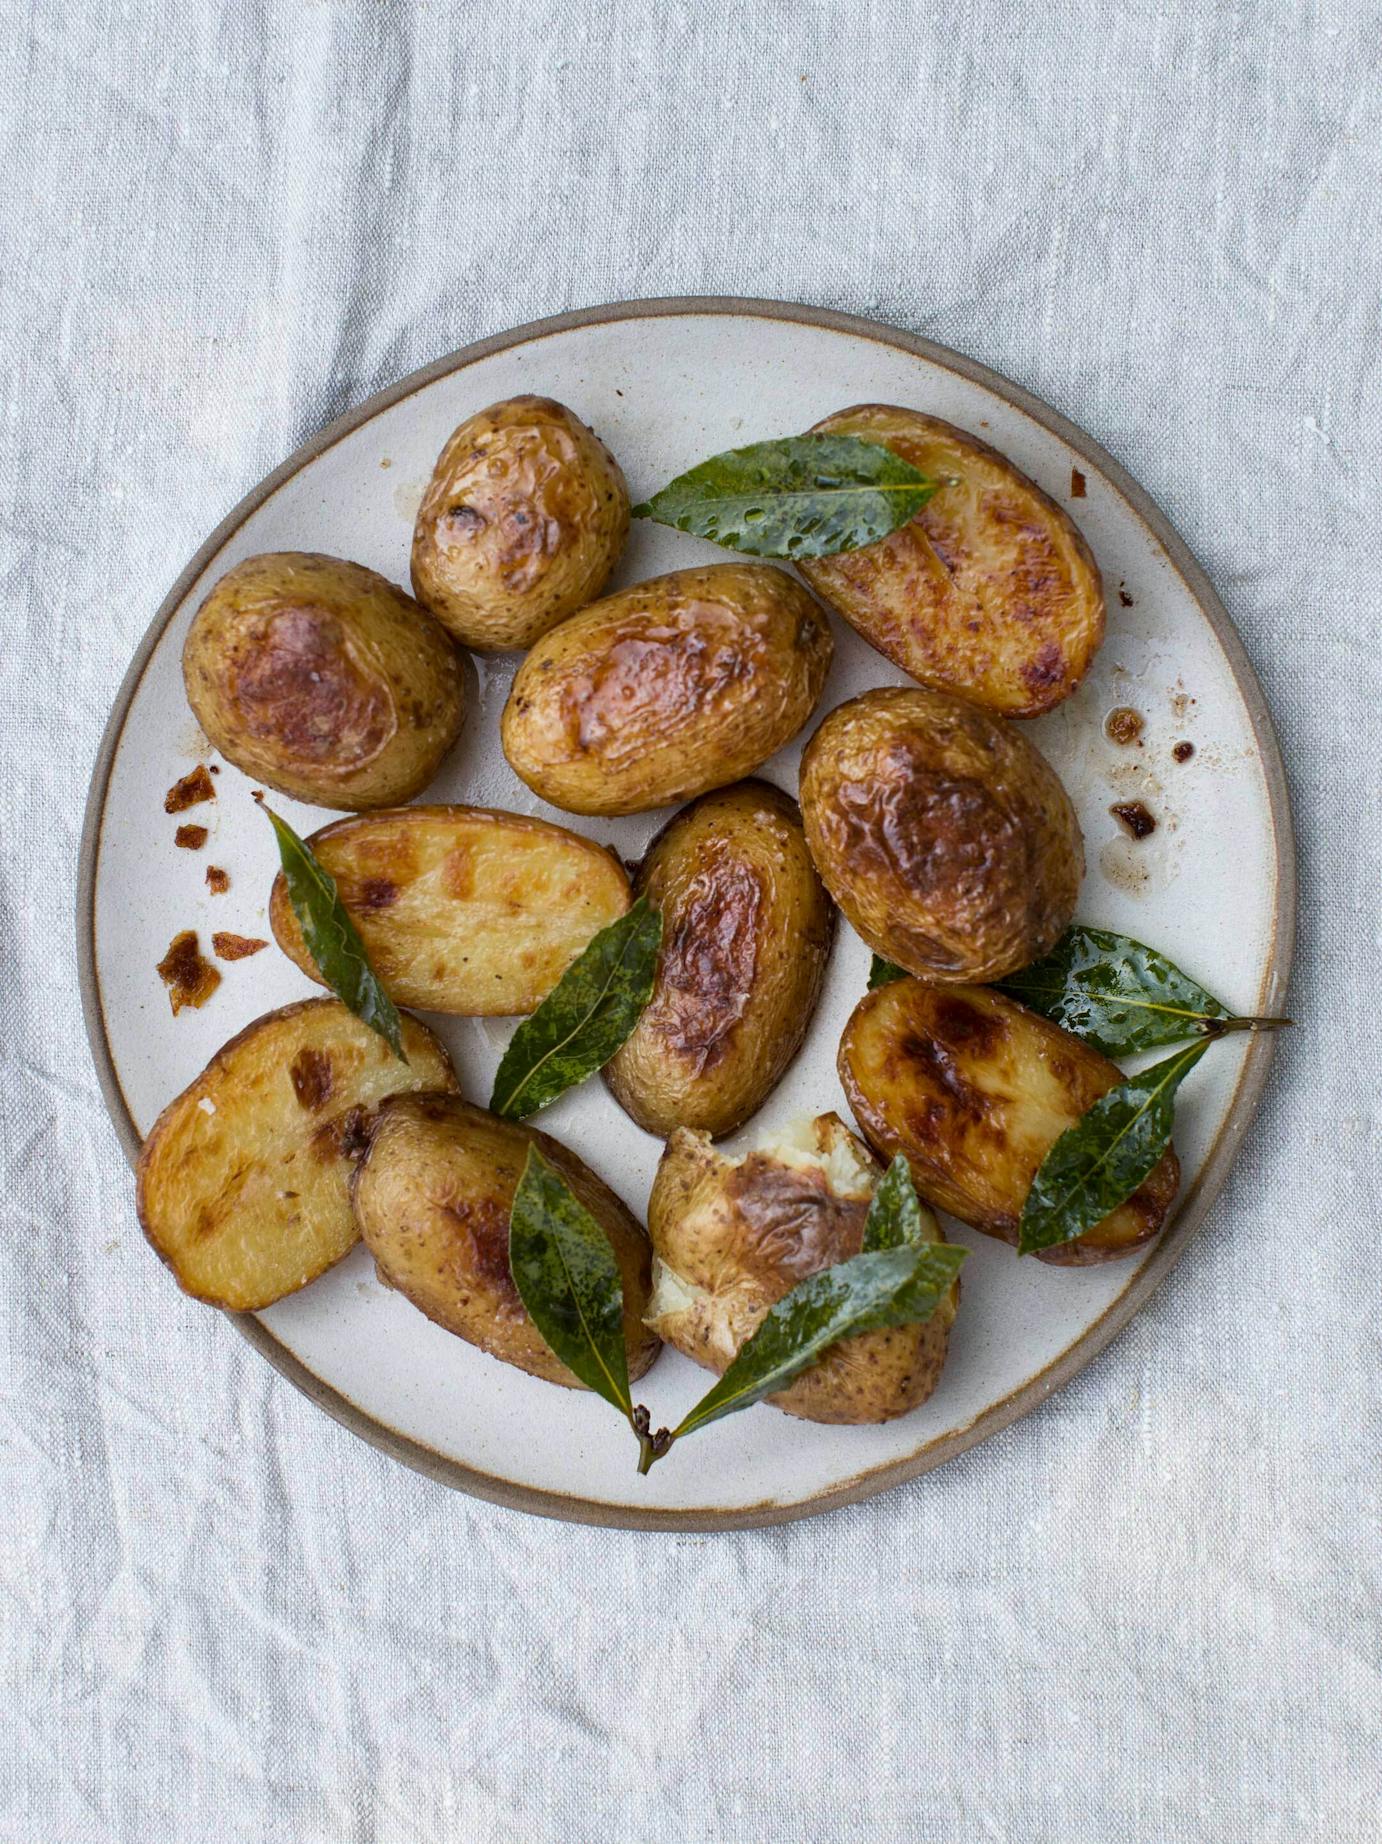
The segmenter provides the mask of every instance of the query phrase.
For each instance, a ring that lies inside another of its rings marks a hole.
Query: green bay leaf
[[[922,1223],[921,1210],[909,1164],[905,1156],[900,1154],[891,1163],[875,1190],[865,1223],[861,1252],[896,1247],[922,1247],[927,1242]]]
[[[662,930],[661,916],[642,896],[624,916],[597,933],[534,1012],[518,1027],[498,1067],[490,1102],[491,1111],[505,1119],[522,1119],[548,1104],[606,1064],[631,1033],[653,990]]]
[[[622,1279],[608,1237],[534,1145],[530,1146],[510,1211],[509,1262],[515,1286],[532,1321],[552,1352],[584,1383],[631,1419],[632,1410],[623,1327]]]
[[[1202,1037],[1109,1091],[1051,1146],[1042,1162],[1025,1201],[1019,1229],[1019,1255],[1066,1243],[1099,1223],[1130,1196],[1157,1166],[1171,1140],[1176,1090],[1208,1048],[1210,1039]]]
[[[880,541],[918,513],[939,485],[884,446],[855,436],[820,434],[760,442],[714,456],[672,480],[632,513],[694,534],[741,553],[763,557],[802,559],[831,556]]]
[[[1041,960],[1002,981],[999,989],[1111,1056],[1169,1045],[1212,1032],[1215,1023],[1229,1020],[1228,1008],[1159,952],[1134,939],[1112,931],[1077,924],[1067,929],[1051,952]]]
[[[870,991],[890,983],[910,977],[906,971],[876,954],[872,955],[867,985]]]
[[[263,801],[258,802],[275,831],[289,900],[311,959],[327,985],[355,1016],[385,1039],[396,1057],[405,1062],[398,1010],[371,966],[362,940],[339,895],[336,884],[304,840]]]
[[[949,1290],[966,1258],[966,1250],[949,1245],[928,1243],[920,1247],[894,1246],[863,1253],[808,1277],[774,1305],[710,1391],[690,1410],[672,1434],[673,1441],[781,1390],[840,1340],[868,1331],[926,1320]]]

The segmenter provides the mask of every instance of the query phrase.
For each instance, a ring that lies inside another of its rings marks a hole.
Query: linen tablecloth
[[[0,1114],[0,1730],[0,1837],[8,1844],[441,1844],[441,1840],[943,1840],[1358,1843],[1382,1837],[1382,1674],[1379,1653],[1379,666],[1377,570],[1382,427],[1382,8],[1360,3],[903,6],[876,0],[531,0],[524,6],[417,0],[10,1],[0,12],[0,427],[0,695],[4,1106]],[[80,1022],[71,938],[77,839],[88,773],[117,680],[160,599],[202,537],[259,477],[325,420],[406,371],[475,337],[573,305],[685,292],[769,295],[872,314],[982,358],[1086,426],[1151,490],[1210,572],[1260,672],[1283,739],[1299,829],[1302,906],[1294,1014],[1259,1123],[1207,1228],[1133,1329],[1041,1412],[915,1485],[823,1519],[756,1533],[681,1537],[571,1529],[469,1501],[396,1466],[315,1411],[209,1311],[182,1300],[134,1228],[131,1179],[102,1106]]]

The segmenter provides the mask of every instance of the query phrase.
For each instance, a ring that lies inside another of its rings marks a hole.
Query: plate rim
[[[1088,433],[1006,376],[926,337],[861,315],[786,300],[712,295],[632,299],[569,310],[478,339],[407,374],[325,424],[249,490],[201,544],[159,605],[121,680],[93,764],[79,848],[76,917],[78,980],[86,1034],[106,1108],[131,1168],[142,1143],[118,1080],[104,1018],[95,958],[96,867],[112,769],[133,700],[164,629],[213,557],[283,483],[381,412],[439,380],[498,352],[575,329],[639,319],[704,315],[792,322],[885,344],[950,371],[987,390],[1059,438],[1109,482],[1159,543],[1215,633],[1247,712],[1266,785],[1275,859],[1276,899],[1258,1009],[1277,1010],[1284,1002],[1294,950],[1297,890],[1294,830],[1283,760],[1265,694],[1239,634],[1203,569],[1147,491]],[[998,1433],[1038,1407],[1095,1359],[1138,1314],[1188,1246],[1218,1196],[1262,1100],[1276,1047],[1276,1033],[1254,1034],[1225,1115],[1195,1182],[1183,1196],[1170,1226],[1119,1296],[1051,1362],[960,1428],[949,1430],[904,1459],[888,1461],[798,1501],[717,1508],[640,1508],[517,1483],[473,1468],[376,1419],[309,1368],[253,1314],[225,1314],[251,1346],[316,1406],[370,1445],[439,1483],[503,1507],[576,1524],[625,1529],[701,1532],[772,1526],[822,1514],[903,1485]]]

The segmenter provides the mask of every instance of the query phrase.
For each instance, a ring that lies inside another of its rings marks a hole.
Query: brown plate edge
[[[135,690],[168,621],[216,553],[281,484],[375,415],[452,372],[499,351],[576,328],[633,319],[703,314],[788,320],[890,345],[957,373],[1011,404],[1083,456],[1115,487],[1154,536],[1185,581],[1225,653],[1250,720],[1267,787],[1275,849],[1276,891],[1272,939],[1257,1009],[1272,1013],[1283,1008],[1296,935],[1296,872],[1293,826],[1283,761],[1263,691],[1237,631],[1202,569],[1151,498],[1099,444],[1066,418],[990,368],[920,336],[852,314],[795,303],[740,297],[702,296],[635,300],[574,310],[470,343],[367,398],[302,445],[239,502],[202,545],[158,608],[122,680],[94,763],[79,849],[77,923],[78,974],[84,1020],[102,1094],[127,1158],[134,1165],[142,1143],[115,1074],[95,970],[94,933],[95,873],[109,776]],[[474,1470],[377,1421],[311,1371],[254,1315],[226,1315],[259,1354],[322,1410],[371,1445],[441,1484],[509,1509],[599,1527],[697,1532],[771,1526],[827,1512],[904,1484],[1003,1430],[1044,1402],[1097,1356],[1133,1318],[1183,1253],[1220,1191],[1263,1096],[1275,1048],[1275,1034],[1254,1036],[1221,1129],[1171,1225],[1118,1298],[1063,1353],[1000,1402],[904,1459],[887,1463],[803,1501],[697,1511],[632,1508],[523,1486]]]

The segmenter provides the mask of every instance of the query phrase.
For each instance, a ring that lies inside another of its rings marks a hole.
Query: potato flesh
[[[146,1235],[189,1294],[230,1310],[258,1310],[311,1281],[347,1253],[358,1238],[346,1187],[375,1105],[403,1089],[450,1089],[456,1085],[447,1054],[428,1030],[413,1018],[402,1020],[407,1065],[395,1058],[386,1043],[333,998],[300,1002],[264,1016],[224,1047],[195,1081],[163,1111],[141,1150],[137,1176],[138,1213]]]
[[[420,605],[380,574],[345,560],[309,553],[270,553],[246,559],[218,581],[195,615],[183,651],[184,683],[193,712],[217,749],[245,774],[295,798],[332,808],[359,809],[391,805],[414,797],[433,777],[462,726],[465,707],[463,667],[448,637]]]
[[[600,594],[622,550],[629,526],[629,498],[621,469],[601,440],[564,405],[538,396],[521,396],[489,407],[461,423],[443,447],[418,513],[412,548],[412,582],[418,598],[463,645],[483,650],[525,647]]]
[[[1001,994],[979,987],[939,987],[908,979],[877,989],[859,1002],[846,1027],[840,1047],[839,1072],[856,1119],[881,1158],[907,1155],[919,1194],[937,1207],[996,1238],[1015,1244],[1028,1190],[1050,1146],[1104,1094],[1124,1081],[1119,1069],[1088,1045]],[[1039,1258],[1057,1265],[1086,1265],[1131,1253],[1162,1229],[1179,1184],[1179,1164],[1172,1148],[1128,1201],[1073,1241],[1041,1252]]]
[[[824,882],[849,922],[874,951],[915,974],[955,982],[997,980],[1037,959],[1052,946],[1073,915],[1083,870],[1083,843],[1072,805],[1053,769],[1016,728],[947,694],[916,688],[883,688],[866,693],[836,708],[821,724],[802,755],[800,792],[807,843]]]
[[[1008,717],[1036,717],[1068,697],[1084,677],[1104,636],[1105,608],[1101,577],[1089,547],[1066,512],[994,449],[954,426],[921,413],[884,405],[864,405],[837,413],[816,426],[813,433],[851,434],[879,442],[943,485],[916,517],[886,539],[853,552],[800,564],[806,579],[864,638],[921,684],[956,693]]]
[[[371,814],[335,823],[312,836],[309,844],[332,876],[364,942],[372,964],[396,1002],[448,1015],[501,1016],[532,1012],[596,933],[627,911],[629,878],[612,852],[559,826],[527,816],[464,806],[430,806]],[[322,982],[306,950],[281,872],[275,880],[270,901],[270,922],[280,947],[309,977]]]
[[[673,572],[596,602],[557,627],[534,646],[516,676],[500,724],[504,753],[517,774],[542,798],[571,812],[612,815],[645,811],[727,785],[752,772],[799,731],[820,697],[834,647],[827,619],[808,592],[784,572],[765,565],[726,564]]]
[[[720,1375],[772,1306],[800,1281],[859,1252],[871,1196],[882,1170],[836,1115],[826,1114],[811,1124],[809,1143],[798,1133],[782,1146],[767,1142],[737,1160],[715,1152],[706,1135],[679,1129],[670,1137],[656,1176],[649,1208],[649,1227],[657,1257],[650,1323],[666,1341],[696,1362]],[[932,1393],[940,1374],[958,1301],[958,1282],[928,1322],[843,1339],[770,1402],[788,1414],[823,1423],[853,1424],[889,1420],[916,1407]],[[922,1208],[923,1227],[930,1240],[944,1240],[931,1212]]]
[[[622,1107],[646,1130],[663,1138],[678,1125],[707,1130],[716,1138],[734,1131],[761,1106],[800,1048],[818,1001],[834,931],[834,912],[807,850],[796,803],[768,783],[750,781],[708,795],[676,816],[650,846],[635,885],[663,915],[663,941],[654,993],[632,1034],[605,1069],[606,1082]]]
[[[545,1343],[519,1298],[508,1260],[509,1215],[529,1147],[536,1146],[608,1235],[623,1283],[625,1339],[631,1379],[643,1375],[658,1353],[658,1337],[642,1322],[651,1293],[651,1252],[645,1232],[619,1198],[570,1150],[533,1127],[500,1119],[453,1096],[409,1096],[381,1110],[368,1151],[353,1181],[353,1200],[357,1222],[382,1279],[436,1323],[484,1351],[537,1377],[572,1388],[584,1387]]]

